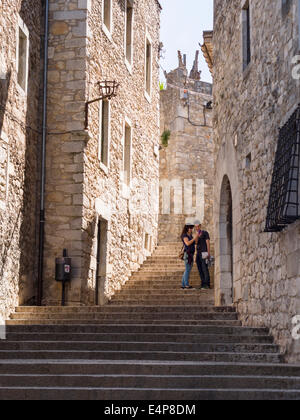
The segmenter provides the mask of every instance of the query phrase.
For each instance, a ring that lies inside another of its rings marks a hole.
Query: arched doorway
[[[223,305],[232,305],[234,297],[233,276],[233,260],[234,262],[233,253],[233,203],[231,185],[228,176],[224,176],[221,189],[220,202],[220,214],[219,233],[220,267],[220,303]]]

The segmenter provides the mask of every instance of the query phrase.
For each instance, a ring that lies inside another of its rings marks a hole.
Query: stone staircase
[[[282,358],[267,328],[243,328],[233,307],[214,307],[213,291],[181,290],[182,263],[177,257],[181,246],[176,243],[160,246],[108,305],[101,307],[19,307],[7,323],[7,340],[0,342],[0,399],[63,400],[210,400],[264,399],[300,400],[300,366],[282,364]],[[193,286],[200,288],[200,280],[195,268],[191,280]]]

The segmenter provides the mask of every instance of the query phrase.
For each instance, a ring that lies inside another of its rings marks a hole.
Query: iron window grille
[[[293,223],[300,218],[300,152],[300,103],[297,109],[285,125],[279,130],[279,137],[275,160],[268,210],[266,226],[265,232],[280,232],[288,225]]]

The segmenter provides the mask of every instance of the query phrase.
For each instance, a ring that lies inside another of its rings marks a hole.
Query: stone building
[[[36,303],[40,296],[43,304],[61,304],[61,284],[55,282],[55,257],[61,257],[65,248],[72,259],[72,282],[67,288],[67,304],[78,305],[104,303],[126,282],[131,273],[137,270],[156,245],[157,237],[159,189],[159,59],[160,5],[158,0],[74,0],[66,2],[49,0],[49,37],[48,44],[46,120],[45,197],[41,195],[43,183],[41,159],[43,99],[43,84],[44,28],[45,10],[31,0],[12,2],[0,1],[0,101],[0,131],[1,135],[0,152],[1,188],[0,206],[1,264],[0,297],[0,316],[6,319],[18,304]],[[39,240],[40,197],[44,205],[41,209],[41,222],[45,227],[43,254],[38,254]]]
[[[0,0],[0,256],[0,318],[5,319],[14,309],[18,304],[28,303],[36,294],[36,278],[37,232],[36,217],[38,206],[38,152],[40,119],[39,107],[41,71],[40,57],[41,53],[41,21],[42,14],[41,3],[33,0],[22,0],[12,1]]]
[[[215,194],[214,214],[216,241],[216,304],[235,304],[245,325],[270,327],[272,333],[289,361],[300,361],[300,342],[292,339],[293,317],[300,314],[300,221],[296,219],[300,217],[299,164],[299,110],[298,105],[300,101],[299,62],[300,33],[299,28],[300,5],[298,0],[278,0],[271,2],[230,0],[226,1],[216,0],[213,42],[213,52],[209,35],[203,48],[209,62],[213,63],[214,89]]]
[[[213,155],[214,149],[212,137],[212,112],[211,108],[212,94],[212,85],[201,81],[201,73],[198,69],[198,51],[196,55],[193,68],[189,74],[186,65],[186,57],[179,52],[179,67],[166,75],[167,85],[165,90],[161,91],[161,135],[166,137],[167,143],[161,147],[160,156],[160,205],[159,228],[159,243],[179,241],[184,224],[188,221],[194,222],[196,218],[200,219],[207,230],[213,235],[213,186],[214,162]]]
[[[124,284],[132,272],[137,270],[156,244],[159,170],[159,66],[160,5],[157,0],[83,0],[64,2],[50,0],[50,20],[48,98],[48,127],[46,185],[44,295],[44,303],[57,304],[60,300],[61,286],[54,282],[54,260],[66,248],[73,261],[73,278],[67,297],[69,304],[89,304],[102,303]],[[86,104],[100,97],[99,82],[114,81],[119,85],[116,96],[109,100]]]

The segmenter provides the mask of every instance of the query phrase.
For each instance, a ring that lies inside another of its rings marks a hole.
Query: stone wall
[[[196,56],[194,67],[190,75],[180,52],[179,55],[179,68],[167,74],[167,88],[161,92],[161,134],[169,129],[171,133],[167,148],[162,145],[160,155],[160,205],[159,228],[159,242],[174,242],[179,241],[184,224],[189,221],[194,222],[196,217],[201,219],[204,228],[209,231],[213,240],[213,177],[214,169],[213,153],[214,149],[212,137],[212,109],[206,109],[203,105],[212,101],[212,85],[201,81],[198,69],[198,57]],[[168,204],[168,193],[171,188],[170,199]]]
[[[39,118],[39,97],[41,66],[40,62],[41,48],[40,36],[41,32],[41,17],[42,13],[40,3],[33,0],[19,0],[14,2],[1,0],[0,5],[0,256],[0,318],[7,318],[18,304],[34,303],[36,294],[36,266],[37,244],[36,235],[37,231],[36,218],[36,213],[38,206],[38,148],[40,123]],[[22,89],[18,82],[17,67],[17,56],[18,28],[21,21],[29,36],[28,77],[27,93]]]
[[[300,361],[300,343],[292,340],[292,318],[300,313],[300,223],[294,223],[280,233],[264,233],[279,127],[283,126],[299,103],[300,91],[299,81],[292,78],[293,58],[299,51],[298,1],[293,1],[289,13],[283,14],[280,0],[275,0],[272,8],[269,3],[256,0],[250,1],[251,28],[251,63],[243,72],[242,39],[242,5],[240,0],[221,1],[217,0],[215,6],[214,55],[214,138],[216,151],[215,158],[215,203],[214,214],[216,225],[216,296],[217,304],[235,303],[245,325],[270,327],[272,333],[289,361]],[[230,237],[231,210],[233,231],[232,241]]]
[[[73,259],[72,301],[79,302],[81,298],[82,234],[82,203],[84,172],[83,156],[85,147],[88,141],[88,134],[84,129],[84,112],[86,97],[87,74],[87,27],[88,3],[80,1],[60,2],[54,0],[50,0],[49,29],[48,97],[47,127],[48,127],[46,163],[45,234],[44,289],[44,303],[49,304],[58,303],[61,295],[61,286],[55,282],[55,258],[61,256],[65,247]]]
[[[158,198],[159,84],[159,69],[158,64],[160,12],[159,4],[155,0],[134,2],[133,47],[133,64],[131,69],[125,61],[124,39],[125,27],[125,1],[112,1],[112,30],[110,34],[103,26],[103,4],[101,0],[87,1],[78,0],[64,4],[52,0],[50,19],[49,105],[48,124],[50,131],[63,133],[48,136],[47,165],[45,303],[58,304],[60,296],[60,286],[54,282],[54,259],[62,253],[63,248],[67,248],[73,260],[73,280],[68,292],[68,304],[95,304],[97,258],[97,236],[99,219],[106,223],[105,242],[106,249],[100,266],[101,284],[100,298],[101,304],[126,282],[131,273],[137,269],[156,244],[158,209]],[[89,127],[85,130],[85,102],[99,97],[98,81],[115,80],[120,84],[117,96],[110,101],[110,131],[109,164],[106,168],[99,162],[99,101],[89,107]],[[123,145],[125,121],[129,121],[132,127],[132,179],[130,188],[125,188],[122,178]],[[146,33],[152,42],[152,90],[151,99],[145,96],[145,55]],[[145,249],[145,234],[152,238],[152,243]]]

